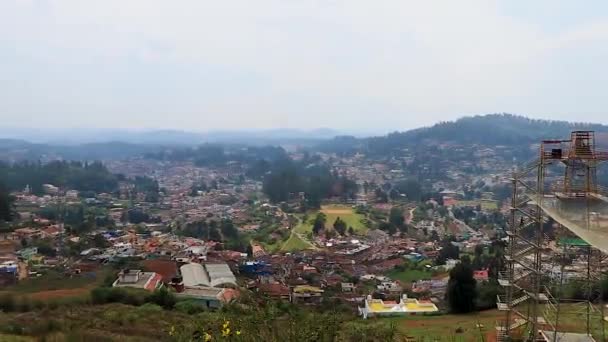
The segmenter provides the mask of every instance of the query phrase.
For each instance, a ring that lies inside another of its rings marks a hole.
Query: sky
[[[608,78],[608,1],[514,0],[460,0],[456,1],[360,0],[220,0],[0,0],[0,120],[3,127],[64,128],[179,129],[194,131],[287,128],[311,129],[325,127],[346,131],[385,131],[404,130],[469,115],[506,112],[548,119],[608,123],[606,87]]]

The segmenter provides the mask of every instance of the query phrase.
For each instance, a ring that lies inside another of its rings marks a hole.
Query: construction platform
[[[601,195],[591,194],[589,196],[579,197],[563,196],[559,194],[554,195],[536,196],[531,196],[534,203],[540,207],[545,214],[551,217],[557,222],[569,230],[594,247],[608,254],[608,198]]]

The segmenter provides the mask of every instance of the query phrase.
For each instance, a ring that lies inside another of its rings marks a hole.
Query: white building
[[[211,264],[206,264],[204,265],[196,263],[189,263],[180,267],[180,271],[182,275],[183,283],[185,288],[217,287],[236,287],[236,279],[234,275],[227,264],[223,263]]]

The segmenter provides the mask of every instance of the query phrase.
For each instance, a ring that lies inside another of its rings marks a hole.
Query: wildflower
[[[226,337],[229,336],[230,336],[231,329],[230,328],[226,328],[222,330],[222,336]]]
[[[170,331],[169,329],[169,334],[170,336],[174,336],[175,334],[175,326],[171,326]]]
[[[203,341],[208,342],[212,340],[212,336],[209,333],[205,332],[203,337]]]
[[[236,333],[237,336],[241,335],[241,331],[239,330],[237,330]]]

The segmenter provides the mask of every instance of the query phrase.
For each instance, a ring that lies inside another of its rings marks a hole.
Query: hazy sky
[[[236,0],[0,0],[0,126],[25,127],[181,128],[191,130],[273,128],[280,127],[303,128],[331,127],[342,130],[387,130],[406,129],[466,115],[502,112],[518,113],[534,117],[608,123],[608,1],[510,0],[499,1],[355,0]]]

